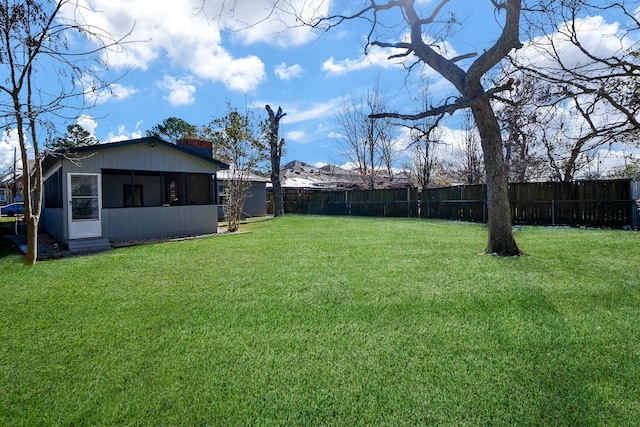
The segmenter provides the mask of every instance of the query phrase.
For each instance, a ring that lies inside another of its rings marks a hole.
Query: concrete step
[[[101,252],[113,249],[108,239],[76,239],[68,241],[68,247],[71,252],[75,254],[83,254]]]

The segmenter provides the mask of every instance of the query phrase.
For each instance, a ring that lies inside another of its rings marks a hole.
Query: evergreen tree
[[[86,130],[81,126],[77,124],[67,125],[67,132],[64,137],[59,137],[51,142],[47,143],[47,147],[52,150],[67,150],[80,147],[100,144],[96,137]]]
[[[154,126],[146,132],[147,137],[154,136],[175,144],[179,140],[182,138],[186,138],[195,137],[198,132],[198,128],[195,126],[190,124],[184,120],[176,117],[169,117],[160,124]]]

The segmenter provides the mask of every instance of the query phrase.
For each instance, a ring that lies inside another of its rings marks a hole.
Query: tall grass
[[[640,236],[637,232],[523,227],[515,235],[526,256],[506,259],[481,254],[487,231],[480,225],[431,221],[290,216],[248,225],[248,233],[125,248],[99,255],[42,262],[33,267],[23,267],[19,256],[0,258],[0,423],[4,425],[422,425],[635,425],[640,409]]]

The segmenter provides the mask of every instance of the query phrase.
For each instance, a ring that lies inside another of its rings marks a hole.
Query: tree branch
[[[468,108],[480,101],[493,98],[499,93],[513,88],[514,79],[510,79],[507,83],[493,88],[485,92],[485,93],[482,97],[473,99],[465,98],[458,98],[453,104],[446,104],[439,107],[433,108],[421,113],[415,114],[387,113],[388,112],[368,115],[372,119],[389,118],[412,121],[423,119],[423,118],[436,116],[444,114],[452,114],[458,110]]]
[[[467,71],[467,80],[471,82],[479,81],[483,75],[500,62],[511,50],[520,48],[523,46],[519,39],[519,17],[521,9],[521,0],[507,0],[499,4],[494,0],[492,0],[496,8],[505,9],[506,13],[505,25],[501,34],[497,42],[474,61]]]

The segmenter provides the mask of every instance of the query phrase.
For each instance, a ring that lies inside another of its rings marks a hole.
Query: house
[[[362,188],[364,184],[360,175],[355,169],[348,169],[333,165],[325,165],[321,167],[316,167],[300,161],[294,160],[281,167],[280,172],[280,179],[282,187],[285,191],[295,191],[303,189],[320,190],[349,189],[357,189]],[[386,173],[380,171],[376,180],[376,188],[405,188],[411,185],[411,179],[409,175],[406,171],[395,171],[392,181],[388,179]]]
[[[271,180],[250,172],[244,172],[240,174],[249,182],[243,207],[243,217],[259,217],[266,216],[266,185]],[[231,170],[222,170],[217,174],[218,216],[221,220],[225,218],[225,207],[224,196],[226,188],[226,181],[233,178],[234,175]],[[187,147],[200,153],[206,156],[212,157],[212,143],[194,138],[183,138],[177,141],[178,146]]]
[[[81,147],[65,155],[59,152],[47,155],[43,161],[43,176],[44,182],[42,224],[43,230],[72,249],[94,242],[98,245],[128,241],[177,237],[213,233],[217,231],[218,214],[217,197],[217,172],[229,166],[212,158],[210,147],[208,152],[186,145],[174,145],[154,136],[120,142]]]
[[[340,168],[337,166],[327,165],[323,167],[316,167],[300,161],[294,160],[282,166],[280,170],[280,177],[282,188],[286,190],[291,189],[311,188],[316,189],[327,189],[346,188],[354,187],[360,180],[359,176],[353,171]]]
[[[0,206],[17,202],[22,202],[24,199],[22,190],[23,184],[22,180],[23,172],[21,167],[15,163],[5,171],[0,177]],[[31,171],[35,163],[35,160],[28,160],[28,170]]]
[[[246,196],[244,202],[242,214],[244,218],[267,216],[267,184],[271,180],[252,173],[245,174],[249,186],[246,191]],[[224,196],[226,187],[225,181],[233,176],[229,170],[218,172],[218,191],[219,199],[218,203],[219,209],[218,214],[220,218],[225,218]]]

